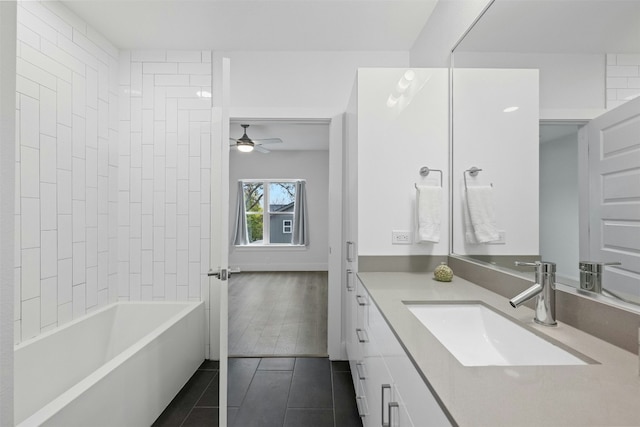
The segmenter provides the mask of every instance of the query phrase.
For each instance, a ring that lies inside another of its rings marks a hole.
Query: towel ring
[[[431,169],[425,166],[424,166],[420,168],[419,173],[422,177],[427,177],[431,171],[440,173],[440,187],[442,187],[443,183],[443,174],[442,170],[435,169]],[[416,188],[417,190],[417,184],[413,184]]]
[[[468,169],[463,172],[464,183],[465,187],[465,192],[468,188],[467,177],[467,173],[472,177],[476,177],[480,171],[484,170],[483,169],[472,166],[472,167]],[[491,187],[493,187],[493,185],[491,182]]]

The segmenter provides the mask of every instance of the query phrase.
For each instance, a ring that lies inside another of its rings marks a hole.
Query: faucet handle
[[[515,261],[515,265],[518,266],[524,266],[537,267],[542,264],[541,263],[540,261],[531,262]]]
[[[529,262],[515,261],[515,266],[527,266],[536,268],[536,271],[540,273],[556,273],[556,264],[552,262],[538,261],[533,262]]]
[[[623,265],[619,262],[605,262],[585,261],[581,261],[579,264],[580,271],[591,273],[600,273],[603,271],[605,266]]]

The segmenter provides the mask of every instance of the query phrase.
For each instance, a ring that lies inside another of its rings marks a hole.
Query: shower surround
[[[210,236],[211,116],[211,54],[207,51],[121,51],[60,3],[59,2],[18,2],[17,93],[15,308],[15,343],[22,342],[117,300],[165,301],[206,300],[208,314],[208,292],[201,292],[207,281]]]

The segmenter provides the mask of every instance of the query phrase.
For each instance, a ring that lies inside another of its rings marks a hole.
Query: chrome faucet
[[[556,264],[551,262],[544,262],[538,261],[531,263],[515,261],[515,265],[520,266],[528,266],[535,267],[535,284],[526,290],[516,296],[509,301],[514,308],[518,307],[533,297],[537,297],[536,302],[534,322],[546,326],[553,326],[557,325],[555,318],[555,280]]]
[[[579,262],[580,278],[580,288],[597,293],[602,293],[603,289],[602,284],[602,274],[605,266],[616,265],[621,265],[621,262],[610,262],[606,263],[586,261]]]

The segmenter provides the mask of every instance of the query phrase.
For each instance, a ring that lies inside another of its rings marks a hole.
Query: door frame
[[[224,273],[216,278],[210,275],[207,281],[207,288],[202,290],[207,315],[205,331],[207,332],[205,358],[219,361],[219,425],[227,426],[228,340],[228,284],[229,218],[228,214],[229,206],[229,144],[230,64],[230,59],[213,50],[212,59],[211,150],[211,163],[212,167],[211,182],[210,255],[209,271],[223,269]]]
[[[258,120],[313,122],[324,121],[329,124],[329,193],[328,197],[329,215],[329,229],[328,282],[327,351],[331,360],[346,360],[346,352],[342,335],[342,297],[341,293],[342,271],[342,206],[343,158],[342,154],[343,136],[343,113],[338,114],[322,109],[293,109],[271,108],[238,108],[230,108],[229,118],[235,121],[246,119],[247,121]]]

